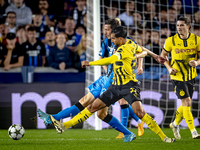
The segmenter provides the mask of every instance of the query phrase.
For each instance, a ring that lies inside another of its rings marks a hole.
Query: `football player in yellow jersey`
[[[166,39],[161,55],[162,56],[167,59],[168,52],[169,53],[171,53],[172,58],[171,63],[170,65],[168,60],[164,64],[168,70],[171,78],[172,83],[174,87],[174,91],[179,99],[181,99],[182,103],[182,105],[177,109],[176,113],[176,117],[174,121],[170,125],[170,127],[173,131],[174,135],[176,139],[181,139],[181,137],[179,131],[179,125],[183,119],[184,118],[191,132],[193,140],[194,139],[200,139],[200,135],[197,132],[194,125],[193,117],[191,111],[191,104],[192,96],[194,91],[195,77],[197,76],[196,69],[196,65],[197,67],[200,63],[200,59],[198,59],[197,61],[197,54],[200,58],[200,37],[197,36],[192,33],[189,32],[189,31],[191,27],[190,19],[186,17],[180,17],[177,21],[177,25],[176,23],[178,33],[173,36]]]
[[[133,68],[135,65],[135,61],[136,57],[144,57],[147,53],[161,63],[164,63],[165,59],[159,57],[155,54],[146,51],[142,52],[142,48],[134,43],[134,42],[130,40],[126,40],[127,33],[123,26],[118,26],[113,29],[111,34],[112,40],[115,45],[119,46],[115,54],[107,58],[106,58],[91,62],[85,61],[82,62],[82,66],[103,65],[113,64],[114,76],[112,85],[98,98],[94,102],[73,118],[69,121],[64,123],[57,122],[51,115],[50,117],[58,133],[62,133],[65,129],[78,123],[84,121],[90,117],[94,112],[111,105],[120,99],[123,98],[131,105],[135,113],[141,120],[145,122],[152,131],[159,135],[163,142],[173,143],[176,140],[172,138],[169,138],[163,133],[161,129],[157,124],[154,119],[152,119],[144,110],[140,98],[140,88],[137,82]],[[131,133],[126,135],[124,142],[130,142],[136,138],[135,134]],[[112,115],[111,115],[105,119],[111,120]],[[143,53],[136,54],[136,50]]]

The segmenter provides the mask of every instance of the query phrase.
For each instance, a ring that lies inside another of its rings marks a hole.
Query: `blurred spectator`
[[[4,50],[4,55],[5,59],[3,63],[4,65],[4,70],[6,70],[6,71],[12,68],[20,67],[23,66],[24,57],[23,52],[20,45],[16,41],[16,37],[15,33],[8,33],[6,37],[6,42],[7,44],[5,46],[3,52]]]
[[[166,35],[164,36],[170,37],[171,35],[171,31],[167,24],[163,24],[162,26],[161,24],[161,32],[160,30],[161,34],[162,35]]]
[[[48,59],[50,51],[50,49],[54,47],[55,45],[55,34],[53,30],[50,30],[46,32],[45,39],[47,42],[47,44],[45,44],[46,56],[46,61],[45,66],[49,66],[48,63]]]
[[[71,11],[70,16],[72,16],[74,18],[75,24],[75,25],[79,24],[83,24],[83,15],[87,12],[86,7],[84,1],[85,0],[76,0],[76,5],[78,5],[74,8],[75,9]]]
[[[28,37],[28,29],[31,25],[33,28],[33,24],[27,24],[25,27],[26,36]]]
[[[161,36],[159,40],[159,46],[160,52],[163,47],[165,42],[165,41],[167,38],[167,36],[165,35],[161,35]]]
[[[4,0],[0,0],[0,19],[4,24],[5,20],[4,15],[5,13],[5,9],[10,5]]]
[[[1,25],[0,23],[0,43],[6,44],[5,43],[7,42],[5,41],[8,31],[9,31],[6,25],[4,24],[6,23],[2,23]]]
[[[70,17],[66,19],[65,24],[65,33],[67,34],[68,40],[66,43],[66,45],[70,50],[74,51],[76,46],[79,44],[81,37],[81,35],[76,34],[75,31],[75,22],[73,18],[71,17]]]
[[[4,58],[4,56],[3,45],[4,44],[0,43],[0,67],[3,66],[2,62]]]
[[[194,12],[194,11],[193,7],[190,6],[197,6],[197,4],[198,0],[181,0],[183,8],[184,11],[185,9],[185,13],[193,14]],[[170,3],[168,4],[172,6],[174,0],[169,0],[168,2]]]
[[[36,66],[34,67],[40,66],[44,66],[45,62],[45,49],[44,44],[39,41],[41,40],[37,40],[36,37],[36,29],[34,27],[30,26],[28,29],[28,33],[27,35],[28,39],[22,46],[22,48],[25,54],[23,55],[25,55],[24,60],[24,66]]]
[[[16,27],[17,29],[16,24],[16,13],[14,12],[8,12],[7,15],[6,20],[6,24],[9,31],[9,32],[16,33]]]
[[[181,0],[174,0],[172,5],[172,9],[173,7],[176,11],[176,16],[179,17],[181,17],[179,16],[184,14]]]
[[[197,11],[194,15],[194,21],[196,25],[200,24],[200,11]]]
[[[71,11],[74,9],[75,5],[75,0],[64,0],[64,15],[69,16]]]
[[[80,59],[77,53],[72,52],[71,50],[66,47],[65,48],[65,44],[67,40],[67,35],[61,32],[56,36],[56,43],[57,43],[50,51],[49,57],[48,58],[49,66],[56,69],[64,70],[68,68],[72,68],[73,67],[77,69],[81,69],[81,66]]]
[[[137,36],[136,37],[134,36],[133,35],[133,39],[138,45],[143,46],[141,37]]]
[[[200,36],[200,26],[194,26],[193,33],[198,36]]]
[[[124,22],[126,26],[133,26],[134,24],[134,19],[132,15],[134,11],[135,7],[135,4],[133,0],[129,0],[131,1],[127,1],[125,7],[125,9],[126,11],[118,16],[119,19]]]
[[[159,12],[159,21],[161,24],[165,24],[167,21],[167,12],[164,10],[163,10]]]
[[[154,3],[150,2],[146,3],[145,20],[147,23],[146,22],[146,27],[150,28],[151,29],[159,28],[160,23],[159,22],[156,12],[156,7]]]
[[[49,31],[49,27],[46,25],[42,24],[42,19],[43,17],[41,13],[35,13],[33,16],[33,24],[36,30],[37,35],[36,38],[41,39],[39,40],[43,43],[46,43],[45,39],[45,35],[47,31],[48,29]]]
[[[141,37],[143,41],[143,46],[149,49],[150,49],[150,47],[146,47],[150,44],[150,39],[151,33],[149,28],[145,28],[145,30],[144,28],[140,34]]]
[[[58,18],[57,24],[55,28],[55,34],[58,34],[60,32],[65,32],[65,24],[64,26],[65,22],[64,24],[65,20],[60,18],[59,20]]]
[[[86,29],[87,29],[87,14],[86,12],[83,16],[83,24]]]
[[[85,61],[86,59],[86,50],[87,46],[86,48],[87,39],[87,35],[85,35],[87,34],[83,35],[80,42],[76,48],[75,47],[75,52],[77,52],[80,57],[80,61]]]
[[[43,15],[42,20],[42,24],[45,25],[52,27],[56,26],[55,25],[54,19],[55,19],[53,15],[48,14],[48,11],[49,5],[47,0],[39,0],[38,9],[39,7],[39,12]]]
[[[11,5],[6,8],[6,13],[10,12],[11,11],[15,12],[17,17],[16,22],[16,26],[29,24],[30,23],[32,22],[32,12],[30,8],[25,5],[26,4],[22,2],[25,0],[13,0],[13,3],[9,4]]]
[[[77,25],[75,29],[76,34],[83,35],[87,34],[86,33],[86,28],[82,25]]]
[[[143,21],[142,23],[142,17],[140,13],[133,13],[134,25],[134,27],[142,29],[143,27],[143,23],[142,25]]]
[[[176,33],[176,18],[177,20],[176,10],[174,8],[170,7],[167,11],[168,17],[167,17],[169,25],[169,29],[171,30],[171,35],[177,34]]]
[[[25,26],[18,26],[16,30],[16,33],[18,40],[19,45],[21,45],[28,40],[27,39],[27,38],[25,30]]]

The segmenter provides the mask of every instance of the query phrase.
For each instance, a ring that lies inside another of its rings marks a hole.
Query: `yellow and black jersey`
[[[184,81],[188,81],[191,80],[197,76],[196,67],[191,67],[188,63],[192,60],[197,60],[197,53],[199,53],[200,51],[200,37],[192,33],[190,33],[188,38],[186,39],[181,39],[178,33],[173,36],[166,39],[164,46],[164,50],[171,53],[172,60],[171,61],[171,67],[177,70],[177,73],[174,75],[170,75],[172,80]]]
[[[131,81],[137,82],[136,76],[135,75],[134,70],[136,63],[136,53],[141,52],[143,52],[142,51],[141,47],[136,44],[131,40],[129,38],[125,44],[121,46],[117,49],[115,54],[118,58],[118,62],[117,60],[113,65],[114,74],[113,79],[113,85],[123,85]]]

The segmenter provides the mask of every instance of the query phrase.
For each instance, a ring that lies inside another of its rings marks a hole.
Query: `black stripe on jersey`
[[[125,80],[125,78],[126,78],[122,70],[122,67],[119,68],[121,69],[119,69],[121,73]]]
[[[194,67],[190,66],[190,74],[192,80],[192,68]]]
[[[119,66],[123,66],[123,63],[120,61],[116,61],[115,64]]]
[[[171,66],[172,67],[175,63],[175,62],[174,60]]]
[[[195,34],[195,45],[197,45],[197,36]]]
[[[187,71],[187,79],[189,82],[189,71],[187,67],[184,63],[182,63],[184,67]]]
[[[122,79],[118,71],[119,69],[116,70],[117,75],[119,78],[120,85],[122,85]]]
[[[197,53],[200,53],[200,51],[197,51]]]
[[[174,36],[173,35],[172,40],[173,46],[175,46]]]
[[[122,55],[120,53],[120,61],[122,59]]]
[[[128,75],[130,75],[129,72],[128,74],[124,68],[124,72]]]
[[[181,62],[183,61],[175,60],[180,69],[181,73],[183,77],[183,81],[185,81],[185,76],[183,72],[179,63],[180,62]]]
[[[117,52],[122,52],[122,48],[121,47],[118,51],[117,49]]]
[[[184,47],[187,47],[187,40],[184,39],[183,41],[184,45]]]
[[[116,85],[117,83],[117,79],[118,81],[117,76],[115,73],[115,80],[114,84]]]

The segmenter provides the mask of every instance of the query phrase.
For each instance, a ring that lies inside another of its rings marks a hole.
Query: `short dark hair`
[[[16,12],[12,11],[8,11],[10,12],[7,12],[6,16],[8,16],[8,14],[15,14],[16,17]]]
[[[190,25],[190,28],[188,29],[191,29],[191,22],[190,18],[189,18],[185,16],[180,16],[177,21],[184,21],[186,25]]]
[[[36,31],[36,28],[34,26],[30,26],[27,30],[28,32],[31,31]]]
[[[116,27],[121,25],[121,23],[119,19],[117,18],[113,19],[109,19],[105,21],[105,25],[106,24],[110,25],[110,28],[113,29]]]
[[[121,26],[118,26],[114,28],[111,33],[114,33],[116,38],[120,37],[125,38],[127,37],[127,29],[126,31],[125,27]]]
[[[25,25],[22,25],[17,27],[16,32],[17,32],[22,29],[26,30],[25,29]]]

